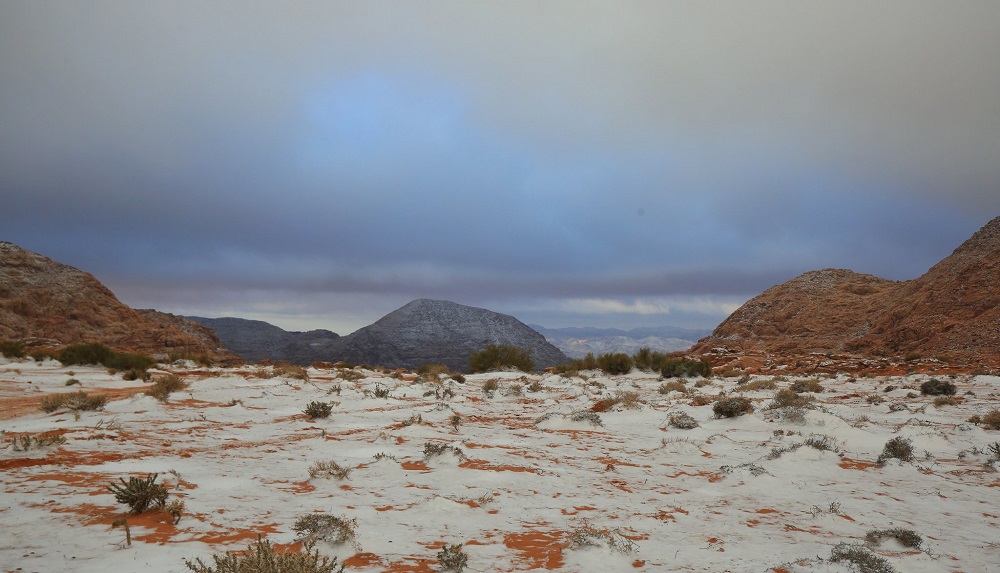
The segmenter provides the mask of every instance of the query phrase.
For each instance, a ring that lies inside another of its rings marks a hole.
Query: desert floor
[[[0,359],[0,572],[185,572],[185,560],[246,547],[260,535],[291,551],[300,544],[293,526],[303,516],[327,513],[353,525],[354,540],[319,543],[316,548],[360,572],[441,571],[437,553],[446,545],[461,544],[471,571],[843,571],[858,570],[853,563],[831,558],[850,546],[901,572],[1000,572],[1000,475],[994,467],[1000,432],[966,421],[1000,407],[1000,378],[987,375],[945,378],[958,386],[954,404],[937,406],[918,389],[930,377],[764,376],[686,380],[686,391],[660,392],[660,376],[635,371],[625,376],[498,373],[467,375],[463,381],[360,369],[309,369],[306,381],[256,365],[235,369],[201,369],[190,363],[162,366],[153,377],[175,372],[190,384],[163,403],[143,393],[151,384],[125,381],[103,368]],[[162,510],[131,516],[106,487],[122,478],[154,474],[184,506],[179,522]],[[104,410],[41,412],[42,396],[79,390],[110,397]],[[812,409],[767,409],[776,391],[803,380],[821,384]],[[710,400],[722,393],[751,398],[755,412],[734,418],[715,418]],[[914,459],[875,464],[887,441],[899,437],[912,440]],[[920,548],[906,547],[890,536],[865,546],[868,531],[910,529],[922,538]],[[351,471],[345,478],[309,474],[319,462],[332,462]],[[310,420],[302,411],[314,400],[332,404],[330,417]],[[669,423],[680,412],[692,416],[699,426],[682,430]],[[63,444],[41,445],[29,437],[62,435]],[[600,399],[622,399],[600,414],[592,411]],[[132,543],[123,528],[111,524],[125,517]]]

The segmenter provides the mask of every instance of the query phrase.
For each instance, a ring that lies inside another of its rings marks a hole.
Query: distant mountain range
[[[700,339],[712,333],[710,329],[690,329],[670,326],[652,327],[642,327],[629,330],[610,328],[582,327],[548,328],[532,323],[532,328],[540,333],[550,342],[571,358],[581,358],[592,352],[596,357],[602,354],[622,352],[630,355],[645,347],[655,351],[666,352],[684,351],[691,347]]]

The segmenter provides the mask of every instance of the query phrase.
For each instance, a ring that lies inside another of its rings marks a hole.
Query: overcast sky
[[[346,335],[418,297],[440,298],[502,312],[549,327],[670,325],[712,328],[748,298],[806,271],[836,266],[897,280],[916,278],[1000,212],[1000,1],[714,2],[535,1],[455,2],[131,2],[11,0],[0,3],[0,238],[92,273],[131,306],[184,314],[257,318],[294,330],[324,327]]]

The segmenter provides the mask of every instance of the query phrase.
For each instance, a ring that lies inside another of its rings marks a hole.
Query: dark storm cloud
[[[178,312],[267,316],[280,323],[355,329],[417,296],[437,297],[576,324],[595,321],[699,321],[710,327],[745,298],[812,268],[846,267],[895,279],[915,278],[1000,211],[1000,140],[999,6],[980,2],[848,2],[825,5],[767,1],[741,4],[689,3],[225,3],[11,2],[0,5],[0,237],[95,273],[128,303]]]

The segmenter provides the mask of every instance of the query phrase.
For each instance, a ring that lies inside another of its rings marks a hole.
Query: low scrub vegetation
[[[956,393],[957,389],[955,385],[948,381],[944,381],[935,379],[931,379],[921,384],[920,389],[922,395],[945,396],[952,396]]]
[[[332,411],[332,405],[328,403],[317,401],[311,401],[302,412],[312,419],[321,419],[329,417]]]
[[[59,434],[51,433],[45,433],[36,435],[22,435],[11,438],[12,447],[15,452],[39,449],[55,445],[61,445],[66,442],[66,438]]]
[[[123,478],[119,478],[120,484],[111,484],[107,488],[115,497],[116,501],[128,505],[132,514],[139,514],[144,512],[148,509],[164,509],[169,492],[164,485],[154,483],[159,475],[154,473],[142,478],[130,476],[128,482]]]
[[[25,356],[25,352],[23,343],[16,341],[0,339],[0,354],[7,358],[22,358]]]
[[[462,544],[447,545],[438,552],[437,557],[443,571],[453,571],[460,573],[467,567],[468,557],[462,550]]]
[[[882,452],[877,459],[877,465],[883,466],[891,459],[897,459],[905,462],[909,462],[913,460],[913,448],[911,439],[900,437],[889,439],[885,444]]]
[[[597,359],[597,364],[598,368],[607,374],[612,375],[621,375],[628,374],[634,368],[634,363],[632,359],[628,354],[622,353],[609,353],[601,355]]]
[[[115,371],[124,371],[129,379],[148,379],[147,370],[155,364],[155,360],[148,356],[136,353],[118,353],[101,343],[94,343],[80,343],[68,345],[58,352],[56,358],[64,365],[102,365]]]
[[[716,418],[729,418],[741,416],[753,411],[752,403],[749,399],[742,397],[730,397],[716,401],[713,405],[713,412]]]
[[[349,543],[357,547],[356,534],[357,520],[326,514],[309,514],[297,519],[292,528],[297,534],[297,540],[308,544],[312,544],[321,541],[335,545]]]
[[[920,550],[923,540],[921,536],[911,529],[899,528],[891,528],[882,530],[874,529],[867,532],[865,539],[867,544],[873,546],[879,545],[883,539],[890,538],[894,539],[904,547]]]
[[[144,394],[150,396],[161,402],[165,403],[172,392],[179,391],[187,387],[187,383],[183,381],[180,377],[175,374],[170,374],[156,379],[153,384]]]
[[[91,396],[81,390],[76,392],[51,394],[42,398],[40,407],[43,412],[50,413],[63,408],[73,411],[96,411],[103,410],[109,399],[105,396]]]
[[[316,479],[323,479],[334,478],[339,480],[346,479],[353,469],[339,465],[336,461],[321,461],[312,464],[308,470],[310,477]]]
[[[534,371],[535,364],[531,357],[531,351],[511,345],[491,344],[469,356],[470,372],[474,373],[514,369],[526,372]]]
[[[339,564],[336,557],[332,558],[320,555],[310,544],[306,544],[301,551],[289,549],[285,550],[277,550],[269,541],[259,538],[255,543],[251,543],[245,551],[212,555],[212,565],[206,564],[199,558],[192,561],[185,559],[185,564],[188,569],[196,573],[342,573],[345,565]]]

